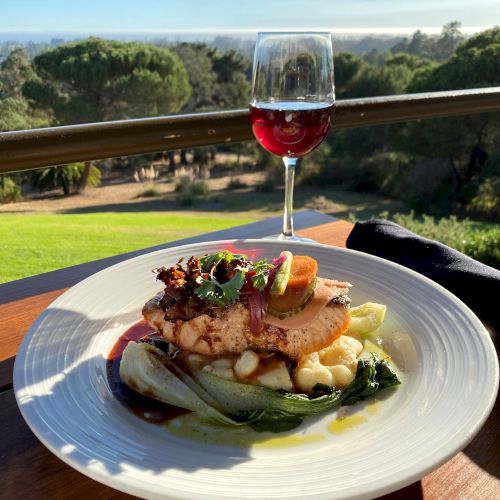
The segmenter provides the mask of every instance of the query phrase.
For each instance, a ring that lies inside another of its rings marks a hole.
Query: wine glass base
[[[291,236],[285,236],[282,234],[277,234],[273,235],[266,236],[262,239],[268,239],[286,241],[298,242],[317,243],[315,240],[308,238],[295,235]]]

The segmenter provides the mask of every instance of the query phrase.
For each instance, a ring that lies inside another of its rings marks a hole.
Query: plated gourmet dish
[[[235,426],[248,425],[258,431],[279,432],[297,427],[307,417],[366,399],[379,390],[399,385],[400,380],[387,359],[377,354],[366,354],[363,350],[363,336],[379,327],[384,318],[385,305],[370,303],[351,308],[349,296],[350,283],[319,277],[317,262],[311,257],[282,252],[275,260],[252,261],[245,256],[222,251],[214,254],[179,261],[175,266],[156,269],[157,279],[164,283],[164,289],[146,303],[143,309],[143,316],[160,335],[129,343],[123,352],[119,371],[122,382],[135,391],[162,402],[196,412],[200,418],[212,423]]]

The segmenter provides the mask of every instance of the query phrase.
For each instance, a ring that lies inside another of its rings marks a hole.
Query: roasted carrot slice
[[[318,268],[316,260],[308,256],[298,256],[294,255],[291,265],[290,275],[287,284],[287,288],[291,288],[295,289],[300,288],[308,288],[315,278]]]

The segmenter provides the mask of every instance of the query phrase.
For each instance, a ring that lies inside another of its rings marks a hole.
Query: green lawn
[[[207,232],[219,230],[255,221],[255,218],[239,217],[233,214],[227,216],[221,213],[208,215],[167,213],[163,212],[135,213],[50,214],[0,214],[0,283],[134,250]]]

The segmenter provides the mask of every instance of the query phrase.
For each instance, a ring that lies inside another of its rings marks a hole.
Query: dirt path
[[[261,219],[281,215],[283,207],[283,186],[278,186],[271,192],[260,192],[254,188],[262,183],[266,176],[265,172],[253,172],[228,175],[206,180],[210,192],[208,196],[199,196],[191,203],[180,203],[175,188],[175,182],[160,182],[153,184],[134,182],[107,182],[97,188],[88,188],[84,193],[71,196],[64,196],[58,192],[35,195],[22,202],[0,205],[0,214],[48,212],[58,213],[133,212],[167,212],[228,214]],[[379,215],[386,211],[390,213],[407,212],[403,204],[371,193],[360,193],[335,190],[330,186],[296,186],[294,205],[296,210],[310,208],[340,218],[346,219],[353,215],[358,219],[365,219]],[[242,187],[235,190],[227,190],[228,185],[231,179],[240,181]]]
[[[128,204],[131,211],[137,211],[146,200],[150,206],[152,202],[159,201],[158,210],[164,208],[161,201],[173,197],[176,182],[161,182],[153,184],[134,182],[104,183],[96,188],[87,188],[83,193],[64,197],[59,191],[49,192],[33,196],[21,202],[0,205],[0,213],[45,212],[65,212],[77,209],[83,209],[87,207],[124,206],[125,209]],[[252,188],[261,183],[265,176],[264,172],[239,174],[237,177],[241,182]],[[224,176],[213,179],[207,179],[206,182],[211,192],[224,191],[227,187],[232,176]],[[143,196],[147,191],[153,189],[156,195]],[[182,210],[182,206],[177,209]]]

